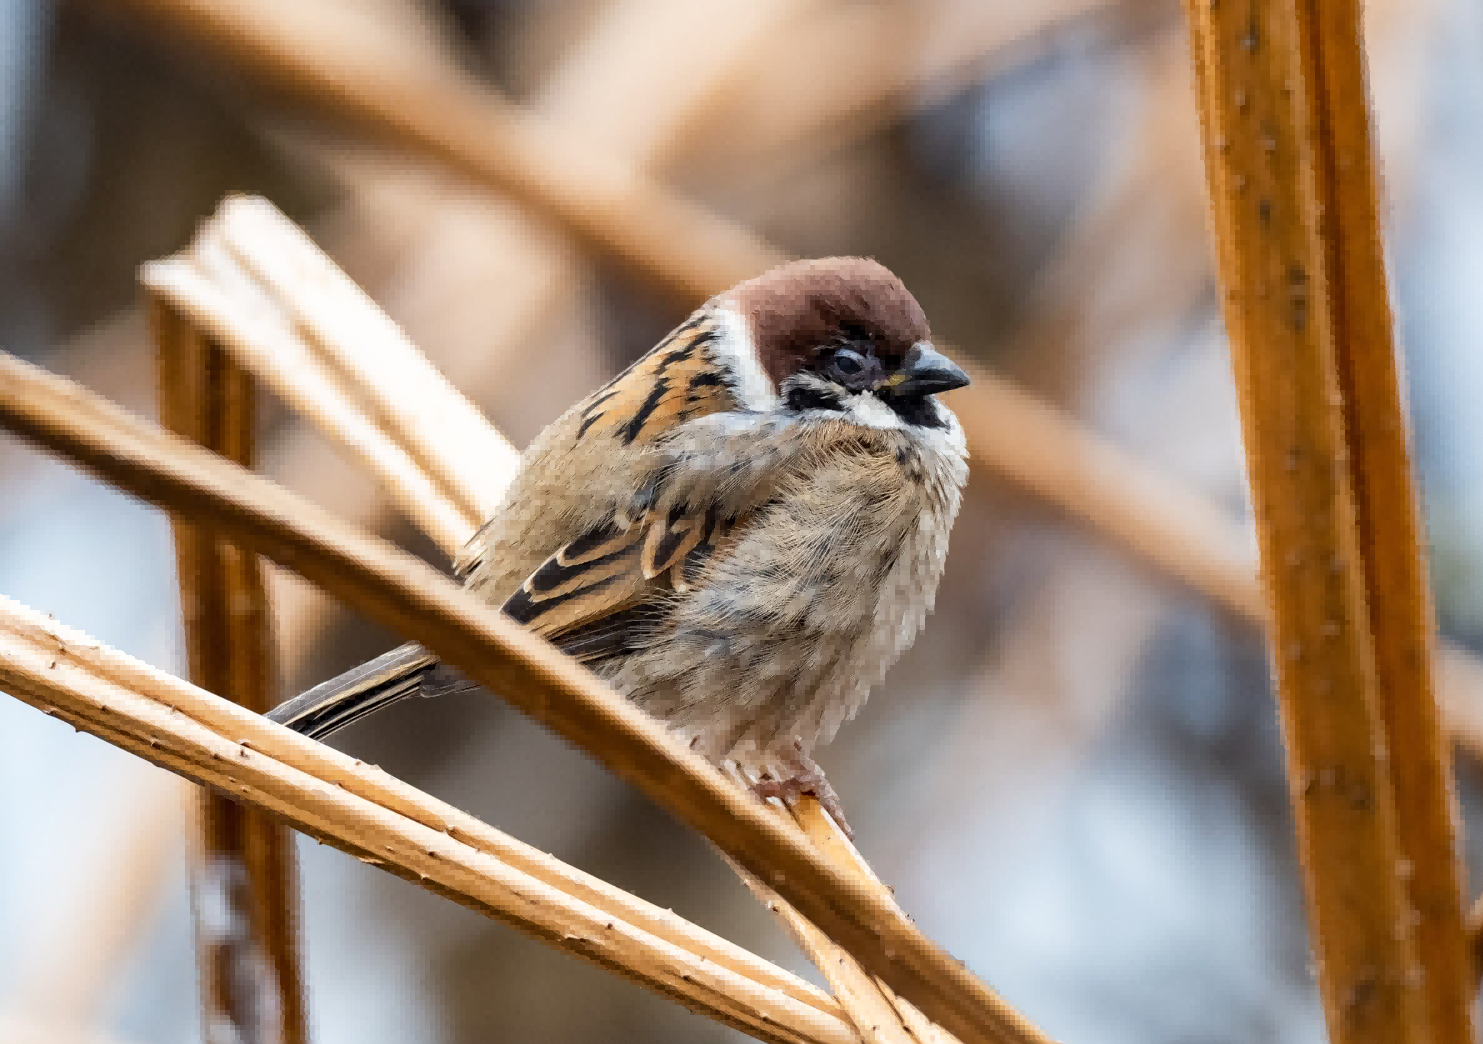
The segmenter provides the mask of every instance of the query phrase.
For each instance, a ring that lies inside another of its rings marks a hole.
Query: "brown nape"
[[[893,273],[872,259],[853,257],[834,257],[793,262],[773,269],[734,288],[721,298],[749,320],[761,366],[775,384],[806,367],[817,352],[843,340],[869,340],[887,369],[892,369],[915,343],[931,340],[927,320],[918,302]]]

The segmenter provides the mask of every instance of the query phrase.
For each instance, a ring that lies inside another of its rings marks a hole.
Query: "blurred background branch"
[[[947,341],[1202,502],[1204,514],[1179,515],[1179,500],[1137,499],[1123,526],[1144,543],[1134,558],[977,467],[936,614],[920,644],[823,758],[852,811],[865,853],[920,921],[1058,1038],[1079,1041],[1313,1041],[1323,1031],[1302,919],[1278,737],[1258,635],[1145,563],[1199,565],[1193,583],[1258,611],[1234,400],[1207,260],[1189,60],[1176,3],[801,2],[762,5],[732,33],[683,4],[593,0],[348,0],[313,5],[329,48],[371,25],[401,62],[601,136],[600,152],[796,255],[870,252],[904,276]],[[0,329],[7,344],[144,413],[152,409],[147,333],[133,298],[133,266],[177,249],[227,190],[265,193],[308,229],[516,445],[670,329],[684,310],[629,263],[601,259],[520,202],[321,119],[319,105],[259,87],[202,47],[181,48],[114,6],[7,0],[0,16]],[[1369,0],[1371,86],[1388,189],[1395,270],[1445,650],[1438,684],[1455,737],[1483,736],[1480,642],[1483,484],[1476,451],[1483,375],[1468,347],[1483,335],[1476,285],[1483,240],[1483,79],[1476,74],[1483,18],[1466,0]],[[76,780],[35,805],[0,804],[0,828],[18,839],[0,898],[15,944],[0,949],[0,1006],[77,973],[73,1005],[124,1039],[192,1040],[197,1032],[176,829],[151,830],[181,812],[132,762],[24,710],[0,721],[0,777],[18,794],[47,766],[66,764]],[[727,1040],[719,1029],[321,847],[302,848],[316,1039],[327,1041],[542,1039]],[[347,748],[544,848],[806,974],[790,943],[712,857],[643,800],[500,707],[453,696],[347,733]],[[158,517],[12,443],[0,441],[0,587],[154,663],[183,665],[167,531]],[[259,421],[262,470],[344,518],[358,519],[438,563],[442,554],[350,457],[270,398]],[[322,679],[394,641],[282,571],[268,570],[287,692]],[[1034,414],[1005,409],[1005,459],[1060,488],[1073,516],[1125,501],[1099,450],[1070,472],[1046,471]],[[158,867],[125,902],[98,884],[112,865]],[[1477,809],[1477,770],[1464,761],[1457,780],[1464,811]],[[89,954],[72,967],[47,955]]]

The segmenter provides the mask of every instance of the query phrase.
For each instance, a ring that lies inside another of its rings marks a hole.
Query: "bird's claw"
[[[753,784],[753,791],[761,799],[778,798],[793,806],[803,795],[811,795],[816,799],[849,839],[853,840],[854,834],[846,819],[837,793],[816,765],[798,770],[794,775],[782,780],[762,779]]]

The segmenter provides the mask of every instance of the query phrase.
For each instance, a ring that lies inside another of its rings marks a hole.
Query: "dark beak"
[[[890,394],[922,396],[947,391],[968,385],[971,381],[965,371],[929,344],[920,343],[913,346],[907,354],[900,370],[891,383]]]

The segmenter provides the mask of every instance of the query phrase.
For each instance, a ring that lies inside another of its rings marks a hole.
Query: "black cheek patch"
[[[840,411],[844,408],[838,397],[828,392],[817,389],[802,387],[794,387],[788,391],[786,402],[787,408],[794,411],[813,409]]]
[[[928,396],[908,396],[900,397],[887,394],[877,395],[908,425],[918,427],[936,429],[946,429],[948,425],[947,421],[935,407],[933,400]]]

